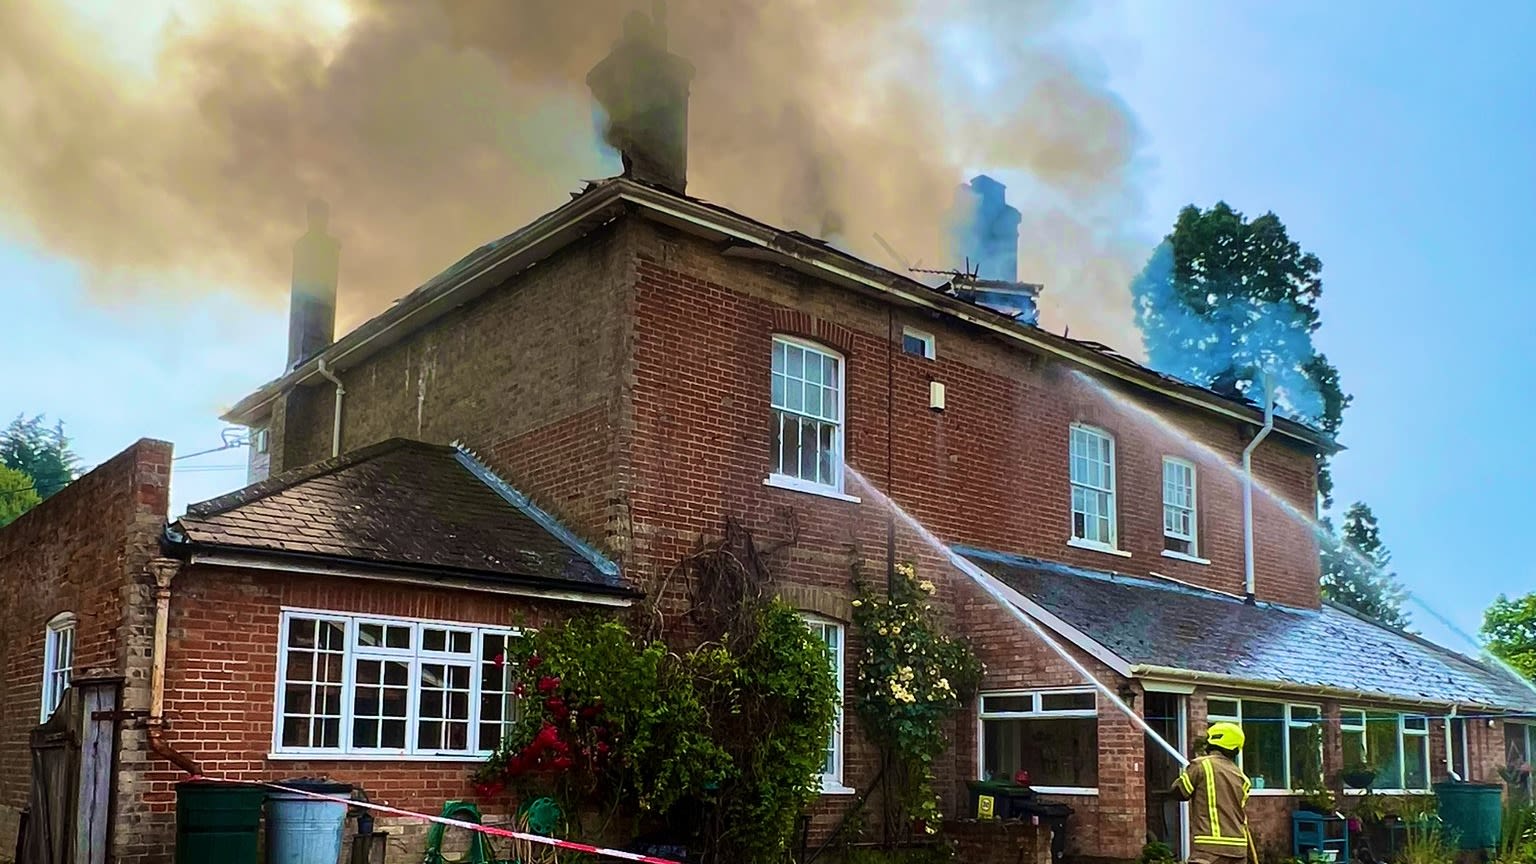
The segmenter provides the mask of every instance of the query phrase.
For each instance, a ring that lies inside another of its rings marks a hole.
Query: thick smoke
[[[104,292],[151,285],[157,291],[236,287],[282,302],[286,296],[289,255],[308,197],[328,199],[343,246],[341,320],[354,324],[478,245],[558,205],[583,180],[612,172],[595,133],[585,73],[610,50],[626,13],[645,5],[619,0],[352,0],[350,23],[338,35],[237,10],[165,33],[150,77],[127,74],[63,6],[25,0],[0,4],[0,224],[10,235],[81,263]],[[897,266],[873,239],[877,232],[908,260],[953,267],[942,215],[971,168],[1003,172],[1025,217],[1020,279],[1046,282],[1046,317],[1073,321],[1073,332],[1139,352],[1125,290],[1136,261],[1122,232],[1140,216],[1131,179],[1137,132],[1126,110],[1060,41],[1074,9],[1057,2],[872,0],[673,0],[668,9],[669,47],[696,66],[690,117],[689,191],[770,222],[824,236],[882,263]],[[966,65],[984,71],[985,93],[957,71]]]

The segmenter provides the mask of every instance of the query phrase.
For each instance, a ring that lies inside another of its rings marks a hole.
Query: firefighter
[[[1257,863],[1257,856],[1247,827],[1246,810],[1251,784],[1235,760],[1246,739],[1242,730],[1237,724],[1217,722],[1208,729],[1206,737],[1206,755],[1196,758],[1175,782],[1172,791],[1181,800],[1190,801],[1192,846],[1189,861],[1193,864],[1233,864],[1246,860]]]

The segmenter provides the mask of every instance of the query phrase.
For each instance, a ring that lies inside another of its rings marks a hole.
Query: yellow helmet
[[[1235,751],[1239,750],[1244,746],[1245,740],[1244,732],[1237,724],[1226,722],[1219,722],[1211,725],[1207,731],[1207,740],[1210,745],[1226,750]]]

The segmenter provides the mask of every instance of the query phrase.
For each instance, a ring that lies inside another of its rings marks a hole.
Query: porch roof
[[[1509,674],[1418,637],[1380,624],[1331,603],[1319,609],[1303,609],[1261,602],[1250,604],[1238,597],[1170,581],[1122,575],[982,549],[957,548],[960,553],[1045,612],[1044,620],[1066,639],[1096,654],[1104,652],[1123,670],[1145,678],[1180,672],[1192,678],[1207,677],[1213,684],[1247,682],[1272,685],[1276,689],[1323,690],[1400,701],[1526,712],[1536,711],[1536,691]]]
[[[635,593],[620,576],[619,568],[462,448],[396,438],[270,478],[224,496],[191,506],[183,517],[166,530],[170,547],[190,553],[219,553],[276,557],[286,560],[391,568],[436,576],[568,589],[581,593],[627,595]]]

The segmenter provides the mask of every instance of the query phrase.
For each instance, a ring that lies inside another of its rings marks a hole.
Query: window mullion
[[[420,638],[420,625],[415,623],[411,627],[412,651],[406,659],[407,670],[406,739],[403,743],[403,752],[408,755],[417,755],[420,713],[422,662],[419,654]]]
[[[349,617],[343,619],[343,645],[341,683],[341,727],[338,737],[338,745],[342,753],[352,753],[354,744],[353,740],[354,712],[356,697],[354,686],[355,649],[354,642],[357,630],[355,619]]]

